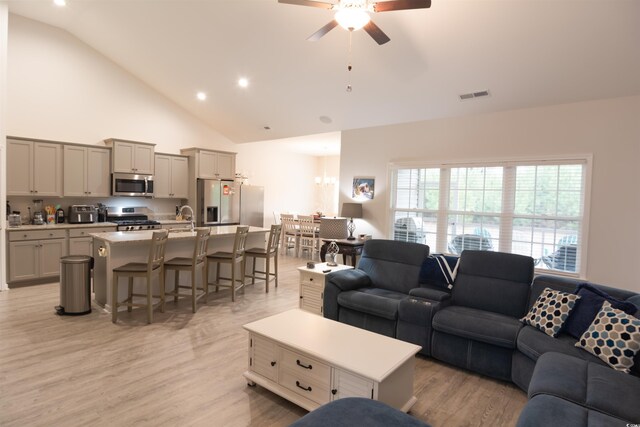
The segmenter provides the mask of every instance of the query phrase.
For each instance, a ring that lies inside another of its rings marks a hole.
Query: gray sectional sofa
[[[525,326],[520,320],[530,309],[545,287],[573,294],[580,280],[546,275],[533,278],[534,264],[530,257],[487,251],[464,251],[461,256],[456,278],[451,291],[429,283],[420,283],[420,257],[424,262],[429,250],[423,245],[372,239],[365,244],[361,261],[357,269],[332,273],[328,276],[324,297],[324,312],[326,317],[423,346],[421,353],[454,365],[496,378],[513,382],[529,394],[530,399],[519,419],[519,426],[567,425],[584,426],[612,425],[613,421],[623,423],[640,423],[640,355],[636,354],[630,375],[616,371],[596,356],[575,346],[577,339],[564,333],[554,338],[531,326]],[[620,289],[592,284],[612,297],[631,303],[640,309],[640,295]]]

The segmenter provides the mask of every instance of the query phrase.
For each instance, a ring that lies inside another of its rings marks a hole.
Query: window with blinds
[[[432,251],[459,254],[465,249],[510,252],[534,257],[537,268],[572,273],[580,272],[580,255],[585,251],[581,235],[584,224],[587,158],[561,161],[514,162],[486,165],[441,165],[437,167],[413,168],[394,167],[391,205],[393,222],[392,233],[395,240],[423,243],[429,245]]]

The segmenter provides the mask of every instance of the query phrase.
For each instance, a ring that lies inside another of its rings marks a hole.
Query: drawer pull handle
[[[305,387],[301,386],[299,381],[296,381],[296,386],[299,388],[303,389],[303,390],[311,392],[312,391],[312,387],[311,386],[307,387]]]
[[[274,361],[270,362],[270,363],[272,367],[276,365],[276,361]]]
[[[313,278],[308,279],[311,281],[313,281]]]
[[[300,361],[301,360],[296,360],[296,364],[301,367],[305,369],[309,369],[310,370],[312,369],[312,365],[311,364],[307,365],[302,364]]]

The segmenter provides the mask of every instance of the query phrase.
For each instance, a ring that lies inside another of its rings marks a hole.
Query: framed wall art
[[[375,178],[371,177],[354,177],[353,181],[352,192],[352,198],[356,200],[370,200],[374,198],[375,190]]]

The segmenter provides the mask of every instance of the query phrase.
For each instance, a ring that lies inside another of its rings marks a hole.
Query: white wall
[[[353,176],[376,176],[376,190],[375,199],[364,204],[364,219],[357,222],[357,232],[373,233],[375,237],[387,237],[387,223],[389,200],[387,168],[389,161],[430,161],[517,158],[551,155],[593,154],[593,167],[587,265],[587,279],[593,282],[607,284],[640,292],[640,222],[638,218],[640,206],[640,96],[636,96],[530,109],[519,110],[469,117],[435,120],[343,132],[341,154],[341,202],[348,201]]]
[[[321,178],[321,183],[315,185],[315,207],[314,211],[318,211],[328,216],[336,216],[340,213],[338,208],[339,188],[338,181],[340,174],[340,156],[318,156],[316,159],[316,169],[315,176]],[[334,182],[325,183],[325,177],[336,181]]]
[[[155,143],[158,152],[179,153],[179,149],[193,146],[233,151],[235,145],[218,133],[96,51],[65,31],[15,15],[9,14],[8,66],[8,102],[7,135],[90,144],[102,144],[102,140],[113,137]]]
[[[316,157],[292,152],[276,141],[266,141],[254,143],[239,144],[235,147],[238,154],[235,170],[247,176],[249,185],[265,186],[265,201],[264,206],[265,218],[264,225],[268,226],[274,223],[273,212],[284,213],[290,212],[304,214],[312,214],[315,210],[315,196],[314,179],[316,175]]]

